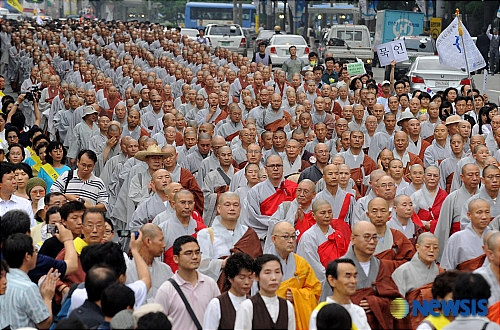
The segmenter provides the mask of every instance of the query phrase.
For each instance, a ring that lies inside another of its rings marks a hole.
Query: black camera
[[[59,233],[57,226],[54,224],[48,224],[47,227],[47,233],[50,233],[52,235],[56,233]]]
[[[35,98],[38,103],[40,97],[39,90],[40,92],[40,87],[36,85],[35,85],[31,87],[30,91],[27,92],[25,96],[27,101],[34,101]]]
[[[134,233],[136,240],[139,236],[139,232],[138,231],[124,230],[118,230],[117,233],[118,233],[118,237],[124,237],[126,238],[131,237],[131,233]]]

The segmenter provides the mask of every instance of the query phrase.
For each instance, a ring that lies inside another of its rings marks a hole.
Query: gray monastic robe
[[[482,275],[484,278],[488,283],[490,287],[491,295],[488,301],[488,305],[489,307],[496,303],[500,300],[500,286],[498,280],[496,276],[491,269],[491,265],[489,263],[488,265],[484,265],[472,272],[474,273]]]
[[[217,200],[219,195],[216,191],[219,187],[226,186],[229,188],[229,184],[227,183],[219,172],[219,167],[207,174],[203,181],[202,189],[204,196],[204,207],[203,218],[206,225],[210,227],[213,221],[217,214]],[[224,172],[230,180],[234,175],[235,169],[231,164],[227,173]]]
[[[500,203],[497,203],[497,196],[494,201],[486,191],[484,185],[479,189],[478,193],[468,199],[462,206],[461,216],[460,221],[462,230],[470,223],[470,219],[467,216],[468,206],[471,201],[475,199],[482,199],[488,202],[490,206],[490,217],[493,218],[500,215]]]
[[[414,255],[411,261],[400,266],[393,272],[392,277],[397,286],[400,293],[404,298],[410,292],[434,281],[435,277],[439,274],[439,268],[435,262],[431,264],[429,269],[420,259],[417,251]]]
[[[132,215],[130,226],[130,230],[137,230],[145,224],[150,223],[157,215],[166,210],[166,204],[170,204],[167,202],[163,202],[159,195],[155,193],[153,196],[147,199],[140,203],[137,208]]]
[[[437,260],[440,261],[445,247],[450,236],[451,225],[456,222],[460,222],[462,209],[464,204],[473,196],[465,189],[464,185],[457,190],[449,194],[442,205],[439,217],[434,234],[438,238],[439,248],[438,256]],[[476,190],[476,194],[479,190],[479,189]]]
[[[414,238],[415,230],[415,225],[411,218],[408,221],[407,225],[403,227],[403,226],[396,216],[392,215],[390,220],[386,223],[387,227],[397,230],[398,230],[404,234],[407,238]]]
[[[334,218],[338,218],[343,205],[345,199],[347,195],[347,192],[343,190],[339,187],[335,196],[332,195],[326,188],[317,194],[313,200],[313,202],[317,200],[322,199],[328,201],[332,208]],[[353,225],[353,219],[354,207],[356,202],[354,195],[350,197],[349,208],[344,221],[351,226]]]
[[[297,254],[301,256],[306,259],[306,260],[315,272],[316,276],[320,282],[324,282],[326,278],[325,272],[325,268],[321,262],[320,257],[318,253],[318,247],[322,244],[327,241],[329,235],[333,233],[334,229],[329,225],[328,230],[326,236],[322,231],[320,227],[316,224],[308,229],[301,237],[300,241],[297,247]]]
[[[486,228],[480,237],[473,228],[470,222],[464,229],[453,234],[449,239],[444,249],[441,260],[441,267],[447,270],[453,270],[461,263],[476,258],[484,253],[482,247],[484,236],[490,229]]]

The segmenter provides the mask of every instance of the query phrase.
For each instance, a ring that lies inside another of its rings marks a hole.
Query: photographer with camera
[[[38,103],[40,96],[40,89],[41,81],[39,78],[40,74],[38,66],[31,67],[29,79],[24,80],[21,86],[21,94],[26,94],[24,102],[20,103],[20,108],[25,117],[27,126],[31,126],[34,125],[35,119],[33,115],[33,108],[32,103],[35,98]]]
[[[18,127],[20,134],[19,139],[19,143],[26,147],[30,144],[28,136],[28,131],[33,128],[38,128],[40,124],[41,119],[41,115],[38,106],[38,99],[34,96],[32,92],[27,92],[29,93],[19,95],[17,100],[7,115],[7,118],[5,127],[6,129],[11,126]],[[29,98],[33,103],[33,111],[35,118],[34,124],[30,127],[26,127],[26,119],[25,115],[21,112],[17,111],[20,105],[24,101]]]

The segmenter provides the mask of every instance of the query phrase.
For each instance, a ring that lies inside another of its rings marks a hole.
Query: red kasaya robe
[[[164,259],[163,261],[171,267],[173,273],[175,273],[178,269],[178,264],[174,262],[173,255],[173,246],[170,246],[169,248],[165,250],[164,255]],[[203,219],[202,218],[200,222],[199,219],[192,218],[196,220],[197,226],[194,232],[195,233],[189,234],[195,238],[197,238],[197,233],[202,229],[206,228],[206,226],[203,221]]]
[[[370,175],[371,172],[377,169],[377,164],[368,155],[364,154],[363,162],[359,168],[355,168],[351,169],[351,177],[354,181],[358,190],[362,196],[365,196],[367,191],[368,187],[362,183],[365,176]],[[358,181],[360,182],[358,185]]]
[[[458,265],[457,264],[457,269],[463,272],[471,272],[481,267],[483,264],[486,258],[486,254],[483,254],[477,257],[463,262]]]
[[[438,191],[434,200],[432,207],[427,210],[421,209],[417,213],[420,219],[426,221],[431,221],[430,225],[430,229],[431,233],[434,233],[437,223],[442,205],[444,201],[448,195],[444,189],[438,188]]]
[[[203,193],[194,177],[191,172],[181,167],[180,179],[180,183],[182,187],[192,192],[194,196],[195,206],[195,210],[202,214],[203,214],[204,204],[204,197]]]
[[[330,224],[334,231],[333,233],[329,235],[327,241],[318,246],[318,254],[320,258],[320,261],[325,268],[329,265],[327,264],[332,261],[345,255],[347,252],[349,246],[351,235],[351,230],[349,226],[345,221],[338,219],[333,219]]]
[[[296,191],[298,184],[292,181],[284,179],[278,188],[277,188],[275,193],[271,195],[267,198],[261,203],[260,210],[262,215],[272,216],[276,211],[281,203],[285,201],[290,201],[290,202],[294,200],[296,196]]]

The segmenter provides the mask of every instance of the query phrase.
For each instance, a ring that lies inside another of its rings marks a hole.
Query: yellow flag
[[[23,12],[23,8],[18,0],[7,0],[8,5],[9,5],[14,8],[18,10],[21,14]]]

